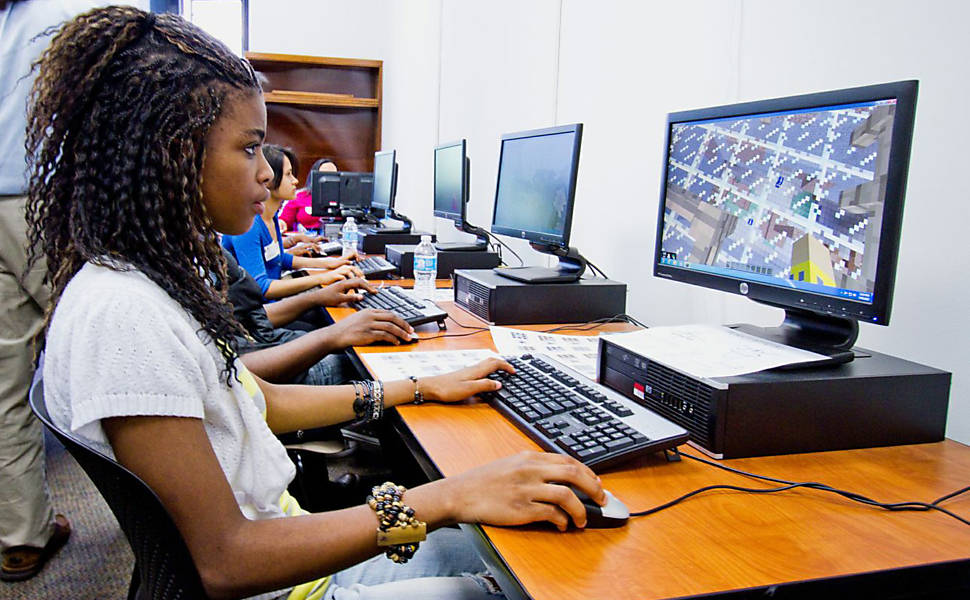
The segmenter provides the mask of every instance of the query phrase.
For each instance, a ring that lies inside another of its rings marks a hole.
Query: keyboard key
[[[601,446],[597,445],[590,448],[583,449],[577,452],[577,456],[581,459],[589,459],[606,453],[606,449]]]
[[[620,438],[611,440],[605,443],[608,450],[613,450],[629,446],[635,442],[631,438],[627,437],[622,437]]]

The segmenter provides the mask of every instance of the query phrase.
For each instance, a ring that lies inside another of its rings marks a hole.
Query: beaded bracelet
[[[377,536],[377,545],[383,547],[388,547],[384,554],[395,563],[403,564],[413,557],[419,546],[419,542],[426,540],[427,524],[414,517],[414,510],[403,503],[402,498],[405,488],[386,481],[382,486],[372,487],[372,493],[367,498],[368,505],[375,511],[379,521]]]
[[[362,390],[363,384],[357,381],[350,381],[354,389],[355,397],[353,408],[356,419],[364,419],[367,415],[369,411],[368,408],[368,404],[364,397]]]
[[[355,392],[355,399],[353,404],[353,408],[356,418],[364,420],[368,422],[381,420],[385,406],[383,383],[379,381],[351,381]]]

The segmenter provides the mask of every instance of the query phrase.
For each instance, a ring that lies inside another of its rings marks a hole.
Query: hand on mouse
[[[327,327],[335,334],[336,346],[341,347],[361,346],[379,342],[386,342],[396,344],[400,344],[402,340],[409,340],[414,330],[410,325],[397,315],[389,311],[374,309],[363,309]]]
[[[588,467],[569,457],[551,453],[523,452],[440,481],[453,508],[453,518],[459,522],[512,526],[547,520],[561,531],[566,530],[571,519],[577,527],[586,527],[586,509],[568,485],[572,485],[582,490],[599,504],[605,504],[606,497],[598,478]]]

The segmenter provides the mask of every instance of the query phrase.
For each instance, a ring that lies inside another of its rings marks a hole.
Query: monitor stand
[[[371,233],[378,234],[403,234],[410,233],[412,228],[412,222],[407,216],[397,213],[392,209],[385,211],[383,217],[375,217]],[[383,225],[382,218],[390,218],[401,222],[402,224],[396,227],[392,226],[390,227]]]
[[[559,262],[558,268],[534,267],[497,267],[493,269],[495,273],[503,277],[525,283],[541,284],[546,283],[568,283],[578,281],[586,269],[587,261],[574,247],[565,248],[531,243],[530,245],[537,251],[558,256]]]
[[[455,228],[463,232],[475,235],[477,239],[473,242],[436,242],[435,246],[438,251],[461,251],[465,252],[486,251],[488,248],[488,232],[463,220],[455,223]]]
[[[785,309],[785,318],[780,326],[764,328],[747,324],[733,325],[731,328],[760,338],[823,355],[825,359],[782,367],[786,369],[797,369],[842,364],[852,361],[855,355],[852,349],[858,336],[858,320],[823,314],[808,310],[786,307],[779,307]],[[778,306],[767,302],[760,302],[769,305]]]

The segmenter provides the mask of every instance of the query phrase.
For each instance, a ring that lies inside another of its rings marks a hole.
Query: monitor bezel
[[[371,197],[370,208],[386,211],[393,211],[395,203],[397,171],[396,149],[385,151],[376,151],[374,154],[374,169],[373,173],[374,179],[374,183]],[[388,201],[387,205],[374,203],[378,193],[376,184],[377,174],[378,156],[391,156],[391,164],[390,189]]]
[[[900,240],[903,210],[915,117],[918,80],[903,81],[766,100],[669,113],[666,122],[653,272],[654,276],[741,295],[774,306],[804,310],[883,325],[889,325]],[[776,286],[745,279],[740,274],[736,277],[700,272],[661,263],[671,129],[674,124],[728,117],[742,117],[763,113],[817,108],[895,98],[896,104],[879,247],[872,303],[848,300],[804,290]]]
[[[560,126],[530,130],[501,135],[500,152],[491,227],[493,233],[500,234],[527,240],[538,245],[568,248],[569,244],[575,199],[576,184],[578,177],[579,161],[583,126],[582,122]],[[502,163],[506,141],[555,135],[566,133],[574,133],[571,157],[571,168],[567,193],[567,208],[562,235],[555,235],[543,232],[537,232],[495,224],[495,220],[500,199]]]
[[[434,216],[450,220],[459,228],[466,220],[467,215],[468,193],[468,177],[467,142],[465,138],[461,140],[439,145],[434,147],[434,173],[435,177],[432,182],[437,182],[437,151],[444,150],[460,146],[461,150],[461,164],[460,168],[461,186],[461,193],[460,210],[458,214],[443,210],[439,210],[435,206],[433,212]]]

